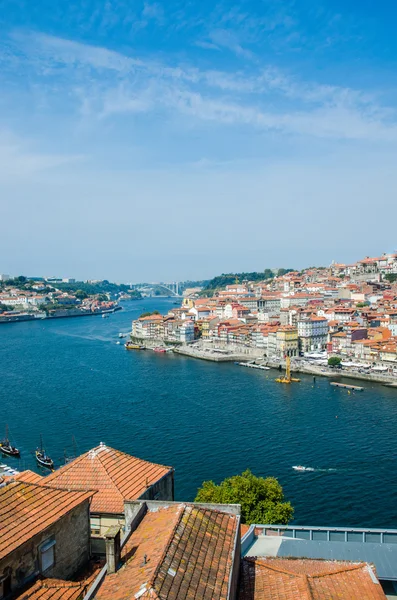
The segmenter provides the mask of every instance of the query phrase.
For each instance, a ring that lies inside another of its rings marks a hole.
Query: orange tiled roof
[[[98,513],[121,514],[124,510],[124,500],[134,500],[140,497],[147,489],[172,470],[173,468],[149,462],[132,456],[101,444],[99,446],[82,455],[45,478],[46,485],[75,490],[85,488],[97,490],[98,493],[94,496],[91,507],[91,513]]]
[[[15,598],[15,600],[79,600],[81,599],[87,584],[76,582],[71,582],[53,579],[46,579],[38,581]]]
[[[107,576],[96,596],[97,600],[129,600],[141,591],[140,600],[153,599],[163,600],[194,599],[226,600],[232,564],[232,556],[237,530],[238,520],[237,516],[184,504],[178,504],[147,513],[139,526],[132,534],[123,551],[125,563],[117,573]]]
[[[89,491],[72,492],[24,482],[11,482],[0,489],[0,559],[5,556],[54,523],[74,508],[86,500],[92,497],[95,492]]]
[[[373,581],[370,571],[371,567],[365,563],[331,562],[319,560],[278,558],[245,558],[242,562],[242,570],[239,600],[327,600],[334,598],[341,600],[385,600],[385,595],[380,584]]]
[[[26,483],[35,483],[39,484],[44,478],[44,477],[30,470],[26,470],[21,472],[16,475],[11,476],[7,476],[7,479],[11,479],[14,481],[22,481]]]

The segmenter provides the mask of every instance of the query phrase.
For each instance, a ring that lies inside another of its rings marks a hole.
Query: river
[[[124,350],[123,344],[117,345],[118,333],[131,331],[131,320],[146,310],[166,311],[174,305],[172,299],[145,299],[123,304],[124,309],[106,319],[97,316],[0,325],[0,393],[1,429],[9,425],[12,439],[21,450],[22,458],[3,460],[16,467],[36,469],[33,453],[42,432],[47,450],[59,466],[65,451],[70,454],[74,435],[79,454],[102,442],[136,456],[175,467],[176,499],[193,500],[198,486],[206,479],[217,481],[248,468],[258,475],[277,477],[295,508],[295,522],[305,525],[395,527],[397,522],[397,390],[365,382],[365,392],[352,393],[329,386],[329,380],[302,375],[301,382],[287,387],[275,383],[276,372],[241,368],[233,364],[221,364],[191,359],[176,355]],[[314,471],[294,472],[292,465],[310,466]]]

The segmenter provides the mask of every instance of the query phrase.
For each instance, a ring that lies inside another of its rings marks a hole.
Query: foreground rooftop
[[[239,516],[198,505],[177,503],[163,504],[149,503],[143,505],[148,510],[123,547],[122,558],[123,566],[115,573],[107,575],[95,597],[99,600],[128,600],[138,598],[143,599],[176,600],[185,598],[205,600],[226,600],[229,596],[232,577],[233,565],[240,560],[239,553],[235,551],[239,535]]]
[[[124,510],[124,500],[133,500],[138,498],[150,487],[173,470],[171,467],[165,466],[139,459],[101,443],[100,445],[73,460],[45,478],[45,485],[74,490],[81,489],[92,489],[98,492],[94,497],[91,507],[91,513],[97,513],[122,514]]]
[[[286,557],[346,561],[361,563],[367,563],[375,565],[377,575],[381,580],[390,581],[397,581],[397,530],[375,529],[310,527],[298,526],[285,526],[260,525],[252,526],[242,539],[242,555],[248,557],[273,557],[282,558]]]
[[[242,567],[239,600],[329,600],[333,599],[344,600],[385,600],[386,597],[372,567],[364,563],[356,563],[301,559],[275,558],[245,558],[242,562]]]

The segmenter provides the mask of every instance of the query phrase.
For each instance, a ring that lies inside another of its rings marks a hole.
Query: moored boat
[[[36,449],[35,454],[36,460],[39,465],[46,468],[53,470],[54,466],[53,460],[48,456],[43,446],[42,437],[40,434],[40,447]]]
[[[18,458],[20,457],[20,451],[16,447],[12,445],[9,439],[8,425],[7,427],[6,425],[6,432],[5,437],[0,443],[0,450],[3,455]]]
[[[152,351],[160,353],[164,353],[166,352],[166,348],[160,347],[156,347],[152,349],[154,350]]]
[[[136,344],[132,342],[128,342],[124,345],[127,350],[141,350],[145,349],[145,347],[138,344]]]

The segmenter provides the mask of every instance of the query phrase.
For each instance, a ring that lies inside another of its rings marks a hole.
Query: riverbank
[[[296,373],[300,373],[336,379],[345,378],[380,383],[389,387],[393,387],[397,388],[397,381],[395,377],[380,374],[360,373],[351,371],[345,368],[339,369],[325,369],[312,364],[302,364],[295,362],[291,362],[291,372]],[[264,364],[272,368],[278,369],[281,364],[283,370],[285,367],[285,361],[279,360],[265,360]]]
[[[215,362],[234,362],[247,361],[247,355],[241,354],[230,353],[222,352],[215,352],[212,350],[200,349],[189,348],[187,345],[182,347],[174,349],[174,353],[186,356],[197,359]]]
[[[122,306],[117,306],[113,309],[100,311],[84,311],[77,309],[59,309],[55,314],[47,315],[44,313],[36,314],[38,313],[29,313],[17,315],[7,315],[7,317],[2,317],[0,314],[0,324],[4,324],[28,321],[46,320],[53,319],[93,316],[99,316],[105,314],[112,314],[117,311],[122,310]]]
[[[285,360],[279,359],[269,359],[263,356],[263,352],[259,349],[248,347],[225,347],[197,345],[197,343],[193,345],[184,345],[174,350],[175,353],[197,359],[215,362],[248,362],[253,361],[265,366],[276,369],[285,369]],[[397,389],[397,381],[396,377],[376,373],[360,373],[350,370],[345,367],[341,369],[335,369],[325,368],[307,361],[299,360],[291,360],[291,371],[295,373],[299,373],[322,377],[337,379],[344,378],[368,381],[382,384]]]

